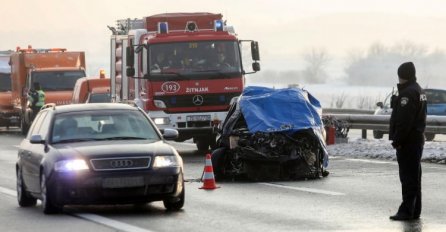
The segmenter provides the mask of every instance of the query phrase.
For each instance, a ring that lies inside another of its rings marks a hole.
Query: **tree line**
[[[404,41],[391,46],[387,46],[379,42],[373,44],[365,51],[351,51],[346,55],[345,62],[344,75],[336,78],[351,85],[384,86],[395,85],[397,78],[397,69],[400,64],[407,61],[411,61],[415,63],[417,70],[417,76],[420,82],[423,87],[446,86],[443,76],[446,68],[446,53],[439,49],[430,50],[425,46],[408,41]],[[326,49],[318,48],[312,48],[304,53],[301,58],[305,64],[303,70],[272,71],[265,71],[255,80],[266,83],[272,80],[293,84],[297,83],[302,84],[324,84],[334,76],[327,71],[327,69],[332,61],[332,57]]]

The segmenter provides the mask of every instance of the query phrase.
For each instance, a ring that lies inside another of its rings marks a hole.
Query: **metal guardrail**
[[[371,115],[374,114],[374,110],[355,109],[353,109],[335,108],[323,108],[322,111],[323,114],[367,114]]]
[[[350,129],[364,129],[385,131],[388,132],[389,128],[390,115],[379,115],[357,114],[322,114],[326,117],[332,117],[337,120],[341,121],[345,121]],[[425,132],[439,134],[446,134],[446,116],[438,116],[428,115],[426,121],[426,128]]]

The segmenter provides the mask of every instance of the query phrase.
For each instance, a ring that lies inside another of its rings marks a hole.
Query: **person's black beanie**
[[[398,69],[398,74],[399,78],[407,80],[416,80],[416,70],[414,64],[411,62],[406,62],[402,64],[401,64]]]

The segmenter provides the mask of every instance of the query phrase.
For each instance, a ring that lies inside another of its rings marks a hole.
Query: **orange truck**
[[[107,102],[111,102],[110,91],[110,78],[106,78],[103,70],[100,70],[100,77],[83,77],[78,79],[75,85],[73,92],[72,100],[72,104],[87,103]]]
[[[9,63],[11,51],[0,51],[0,126],[3,127],[9,128],[9,126],[14,126],[18,124],[19,115],[13,110],[11,88],[11,69]]]
[[[86,76],[85,69],[85,53],[81,51],[68,51],[63,48],[39,49],[34,49],[30,46],[26,49],[21,49],[18,47],[16,51],[12,53],[10,58],[11,72],[12,100],[15,109],[18,113],[20,118],[20,125],[22,134],[26,134],[32,121],[32,111],[28,103],[27,94],[33,83],[38,82],[45,93],[45,103],[54,103],[58,105],[70,104],[72,97],[74,86],[78,79]]]

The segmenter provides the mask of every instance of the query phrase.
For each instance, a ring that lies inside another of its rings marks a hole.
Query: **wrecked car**
[[[219,137],[217,141],[217,147],[212,153],[212,161],[215,178],[220,180],[246,178],[250,180],[289,180],[307,178],[316,178],[329,175],[325,169],[328,165],[328,155],[325,142],[325,132],[321,118],[321,107],[319,101],[308,92],[300,88],[273,89],[265,87],[250,86],[246,88],[236,102],[232,103],[227,116],[219,129]]]

